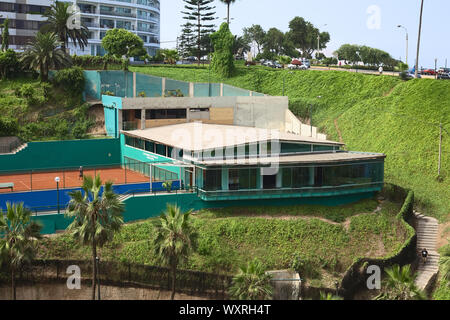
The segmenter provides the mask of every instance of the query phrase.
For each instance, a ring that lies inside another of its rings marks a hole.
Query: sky
[[[266,31],[274,26],[284,32],[288,31],[289,22],[296,16],[300,16],[311,22],[322,31],[330,32],[331,40],[324,52],[328,57],[343,44],[348,43],[368,46],[378,48],[388,52],[395,58],[405,61],[406,51],[406,31],[396,27],[400,24],[408,29],[409,39],[408,62],[410,66],[414,65],[416,56],[420,8],[420,0],[322,0],[318,1],[292,0],[237,0],[231,7],[231,19],[230,28],[232,33],[236,35],[242,35],[242,29],[258,23]],[[419,62],[420,66],[434,68],[436,57],[438,68],[444,66],[446,58],[450,67],[450,43],[449,39],[450,21],[448,17],[450,10],[450,0],[424,0],[424,7]],[[161,32],[160,39],[162,48],[175,48],[175,41],[181,30],[180,25],[184,23],[181,12],[185,3],[181,0],[161,0]],[[219,1],[215,0],[217,18],[216,23],[217,27],[226,20],[226,5]]]

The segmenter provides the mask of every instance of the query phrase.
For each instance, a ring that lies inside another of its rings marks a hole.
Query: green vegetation
[[[88,114],[88,106],[82,103],[81,95],[68,95],[66,89],[46,83],[42,83],[37,80],[29,78],[18,78],[16,79],[6,80],[0,81],[0,135],[16,135],[25,141],[76,139],[87,138],[87,132],[94,123],[90,118]]]
[[[197,242],[196,243],[197,235],[190,221],[191,213],[190,211],[185,213],[181,212],[179,207],[175,205],[168,205],[166,211],[161,216],[155,225],[155,230],[156,236],[154,240],[154,253],[160,263],[169,267],[172,275],[171,292],[171,300],[173,300],[175,296],[176,288],[175,288],[177,268],[181,263],[185,262],[196,248]]]
[[[295,215],[288,219],[282,217],[270,219],[258,217],[235,217],[221,218],[199,212],[191,217],[192,226],[198,235],[198,249],[179,268],[220,273],[235,274],[240,266],[255,258],[261,260],[265,270],[289,268],[296,254],[315,270],[315,280],[327,283],[330,277],[338,278],[353,262],[356,258],[365,256],[380,257],[389,256],[396,253],[410,235],[402,222],[396,216],[400,208],[396,203],[384,202],[380,213],[355,216],[348,223],[338,224],[329,223],[312,217],[301,218]],[[103,260],[111,260],[154,265],[158,265],[158,258],[154,255],[155,225],[158,219],[150,219],[140,223],[135,223],[124,226],[111,243],[102,248],[100,254]],[[40,251],[40,258],[75,259],[86,259],[90,254],[85,248],[77,243],[67,234],[42,240]],[[285,208],[279,207],[280,212]]]
[[[233,51],[234,38],[230,31],[227,23],[223,23],[218,31],[214,33],[210,36],[214,47],[214,52],[212,56],[211,68],[216,74],[225,78],[231,77],[234,72],[235,68],[234,62]]]
[[[300,216],[307,217],[319,217],[327,219],[331,221],[340,223],[345,221],[348,218],[357,214],[373,212],[378,206],[378,202],[373,199],[366,199],[353,204],[339,206],[329,207],[318,205],[271,206],[251,207],[230,207],[218,209],[206,209],[199,212],[202,218],[215,218],[238,217],[256,217],[254,216],[283,217],[289,216],[292,217]]]
[[[435,290],[433,294],[433,299],[438,300],[450,300],[450,244],[448,244],[440,248],[439,252],[441,256],[439,263],[440,267],[440,271],[437,285]]]
[[[95,178],[88,176],[84,176],[82,186],[82,190],[73,191],[69,193],[71,199],[68,205],[66,213],[67,217],[73,218],[73,222],[66,228],[75,241],[79,241],[81,245],[91,246],[91,254],[93,268],[92,275],[92,300],[95,300],[97,272],[97,248],[101,247],[113,240],[114,236],[120,229],[123,223],[124,204],[119,199],[117,194],[113,191],[112,187],[113,183],[108,181],[103,186],[99,173]]]
[[[36,240],[41,239],[40,231],[42,226],[31,220],[31,213],[28,209],[24,208],[23,203],[17,204],[12,204],[7,201],[7,208],[5,213],[0,208],[0,266],[5,267],[10,271],[11,277],[11,298],[16,301],[16,281],[15,283],[16,274],[24,263],[30,262],[34,259],[36,252]]]
[[[385,269],[386,277],[382,286],[382,293],[374,299],[379,300],[425,300],[426,296],[424,292],[420,291],[415,284],[415,280],[418,274],[414,274],[411,269],[411,265],[406,265],[402,267],[395,265],[390,268]]]
[[[233,278],[232,285],[229,290],[231,298],[238,300],[270,300],[272,297],[273,289],[270,283],[271,275],[266,273],[262,263],[258,259],[254,259],[239,268],[239,272]]]
[[[240,64],[234,76],[228,79],[222,79],[214,74],[210,76],[212,82],[222,82],[239,87],[272,95],[282,95],[283,77],[286,81],[286,93],[289,97],[291,110],[302,119],[308,118],[310,104],[313,111],[313,123],[331,139],[339,141],[341,135],[349,150],[376,152],[381,152],[387,155],[385,169],[386,181],[414,190],[418,203],[425,213],[444,220],[450,212],[450,190],[449,186],[450,164],[448,156],[450,149],[450,140],[444,131],[441,182],[436,180],[437,172],[439,136],[439,121],[443,122],[445,128],[450,132],[450,82],[427,79],[417,79],[405,82],[396,77],[368,75],[336,71],[298,71],[291,73],[284,70],[275,70],[262,67],[253,67],[247,68]],[[208,67],[132,67],[134,71],[186,81],[208,82]]]

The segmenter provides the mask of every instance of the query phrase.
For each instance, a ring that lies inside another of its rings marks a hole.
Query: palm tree
[[[440,272],[442,272],[442,277],[447,283],[450,287],[450,244],[444,247],[444,248],[440,258],[439,263],[441,269]]]
[[[325,293],[321,291],[320,292],[320,300],[344,300],[341,297],[334,295],[330,293]]]
[[[24,208],[23,203],[11,205],[8,201],[6,204],[7,208],[5,213],[0,208],[0,264],[9,266],[11,274],[11,298],[16,301],[16,288],[15,275],[17,270],[19,270],[24,263],[32,261],[34,258],[36,250],[36,240],[41,238],[40,231],[42,226],[31,220],[31,213],[28,209]]]
[[[41,29],[44,32],[53,32],[57,34],[61,43],[61,48],[65,53],[70,38],[76,47],[77,43],[82,50],[88,43],[89,31],[80,21],[80,26],[75,26],[72,28],[68,28],[68,23],[73,19],[71,10],[70,9],[72,4],[69,2],[65,2],[55,1],[43,15],[48,20],[43,25]]]
[[[256,257],[253,261],[249,261],[247,265],[240,267],[239,273],[233,277],[232,285],[230,288],[230,296],[235,299],[242,300],[264,300],[271,299],[273,290],[270,284],[271,275],[266,273],[261,262]]]
[[[394,266],[385,270],[387,277],[384,284],[384,288],[382,289],[382,293],[374,299],[381,300],[422,300],[426,299],[424,294],[415,284],[415,280],[418,275],[411,272],[411,265],[406,265],[402,267],[398,265],[394,265]]]
[[[230,22],[230,5],[236,1],[237,0],[219,0],[223,3],[227,5],[227,23],[229,26]]]
[[[49,70],[52,68],[58,68],[70,66],[72,62],[70,56],[61,49],[58,48],[59,44],[57,35],[54,33],[45,33],[38,32],[34,40],[28,44],[30,46],[22,55],[21,62],[33,69],[40,72],[40,77],[41,81],[47,82]]]
[[[175,292],[176,272],[178,265],[184,261],[186,261],[192,251],[195,250],[197,235],[193,229],[190,220],[191,211],[184,213],[181,212],[179,207],[175,205],[167,205],[166,211],[162,214],[155,227],[156,233],[156,237],[154,241],[156,255],[161,263],[168,266],[170,269],[172,276],[171,291],[172,289],[171,299],[174,300]]]
[[[92,245],[92,261],[93,265],[92,284],[92,299],[95,300],[95,296],[97,269],[96,263],[97,253],[97,248],[102,246],[113,239],[115,233],[120,230],[123,223],[123,216],[124,206],[112,188],[113,183],[109,181],[103,185],[99,174],[95,178],[86,175],[83,179],[82,190],[74,191],[69,193],[70,199],[66,212],[66,216],[70,218],[74,218],[73,222],[67,227],[67,231],[71,232],[75,239],[79,240],[83,245]]]

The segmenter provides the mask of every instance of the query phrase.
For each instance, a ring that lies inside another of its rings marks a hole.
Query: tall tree
[[[190,211],[183,213],[181,212],[179,207],[172,205],[168,205],[166,210],[160,218],[155,226],[156,236],[154,243],[155,253],[159,260],[161,262],[170,268],[172,278],[171,289],[172,290],[171,299],[173,300],[175,296],[176,271],[179,264],[187,260],[192,251],[196,248],[197,235],[192,227],[190,220]]]
[[[58,40],[58,36],[54,32],[46,33],[38,32],[33,40],[29,44],[28,48],[22,55],[20,61],[30,68],[39,71],[41,81],[47,82],[48,78],[49,68],[55,68],[67,67],[72,64],[71,57],[64,51],[60,48],[60,44]]]
[[[223,3],[227,5],[227,24],[230,25],[230,8],[231,4],[236,2],[236,0],[219,0]]]
[[[73,235],[73,237],[85,245],[90,245],[92,250],[92,262],[93,266],[92,283],[92,300],[95,300],[95,295],[97,275],[97,267],[96,263],[97,253],[97,248],[102,246],[113,239],[115,233],[119,231],[123,223],[123,217],[124,205],[119,199],[117,194],[112,190],[113,183],[109,181],[103,185],[99,174],[95,178],[86,175],[83,179],[82,190],[73,191],[69,193],[70,199],[66,212],[67,217],[75,219],[66,229]]]
[[[141,56],[145,55],[146,53],[143,40],[135,34],[127,30],[123,29],[116,28],[107,31],[105,36],[102,40],[102,46],[109,54],[119,58],[126,57],[125,62],[123,66],[124,70],[128,70],[129,59],[130,57]]]
[[[244,300],[266,300],[271,299],[273,291],[272,287],[270,284],[271,275],[265,273],[262,263],[257,259],[248,262],[248,264],[240,267],[239,273],[233,277],[232,285],[230,288],[230,294],[233,299]]]
[[[16,301],[16,273],[24,263],[29,262],[33,260],[36,252],[36,240],[40,239],[40,234],[41,226],[35,222],[31,220],[31,213],[28,209],[24,208],[23,203],[17,204],[13,204],[6,202],[7,208],[5,213],[0,208],[0,265],[5,265],[10,269],[11,277],[11,298]]]
[[[71,9],[73,5],[69,2],[65,2],[55,1],[43,15],[47,20],[40,29],[44,32],[53,32],[57,34],[61,43],[61,48],[65,53],[69,40],[73,41],[74,46],[78,46],[83,50],[86,45],[87,47],[89,34],[87,27],[80,21],[76,21],[80,24],[71,23],[74,18]]]
[[[285,36],[283,32],[276,28],[272,28],[270,29],[269,29],[266,35],[264,44],[264,48],[278,55],[282,53],[285,40]]]
[[[335,53],[338,58],[338,60],[344,60],[353,64],[357,63],[357,62],[361,61],[359,50],[360,48],[358,45],[344,44],[339,49],[335,51]]]
[[[184,15],[183,18],[187,21],[183,26],[182,24],[183,32],[181,37],[184,41],[185,47],[189,48],[192,55],[196,56],[198,60],[199,65],[201,58],[209,53],[208,49],[205,45],[205,39],[209,39],[209,35],[214,32],[215,25],[211,22],[216,19],[214,16],[216,12],[214,11],[215,7],[210,5],[215,1],[213,0],[182,0],[185,2],[184,11],[180,12]]]
[[[10,19],[6,18],[3,23],[2,42],[1,50],[3,51],[7,51],[9,47],[9,20]]]
[[[256,43],[258,54],[260,54],[263,46],[266,39],[266,33],[260,25],[252,25],[251,27],[243,29],[243,36],[251,41]]]
[[[228,78],[232,76],[235,69],[233,53],[234,37],[231,33],[228,27],[228,23],[222,23],[218,31],[211,35],[211,40],[214,46],[214,52],[212,58],[211,66],[213,71],[218,75],[222,77]]]
[[[326,44],[330,41],[330,37],[329,33],[325,32],[320,33],[319,29],[315,27],[312,23],[307,21],[301,17],[296,17],[290,21],[289,26],[290,29],[287,36],[292,42],[295,47],[300,51],[302,56],[306,58],[311,58],[313,51],[318,49],[317,40],[319,36],[319,49],[323,49],[326,48]]]

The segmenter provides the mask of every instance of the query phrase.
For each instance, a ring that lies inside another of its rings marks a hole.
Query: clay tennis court
[[[14,183],[13,192],[22,191],[40,190],[51,189],[56,189],[55,177],[60,177],[59,188],[69,188],[80,187],[82,184],[82,179],[80,179],[78,170],[60,170],[62,171],[42,172],[31,172],[7,175],[9,174],[0,174],[0,183]],[[116,184],[124,184],[145,182],[149,182],[149,177],[137,172],[119,167],[115,168],[84,169],[83,172],[86,177],[87,175],[94,176],[99,173],[103,183],[109,180]],[[0,193],[11,192],[11,189],[8,189],[0,189]]]

